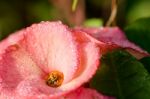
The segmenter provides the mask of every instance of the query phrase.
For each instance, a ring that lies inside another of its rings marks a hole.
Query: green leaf
[[[136,21],[125,28],[125,32],[129,40],[130,40],[138,45],[149,52],[150,52],[150,17],[148,18],[143,18]]]
[[[117,97],[117,99],[150,99],[150,78],[149,74],[142,64],[138,61],[132,56],[128,53],[124,51],[118,50],[117,50],[108,53],[102,57],[101,62],[101,66],[97,72],[95,76],[92,80],[90,84],[91,87],[96,89],[101,92],[107,95],[112,95]]]
[[[94,18],[90,18],[92,19],[88,19],[84,22],[84,26],[89,27],[98,27],[103,26],[103,22],[102,19]]]
[[[150,57],[147,57],[143,58],[139,61],[142,62],[149,73],[150,73]]]

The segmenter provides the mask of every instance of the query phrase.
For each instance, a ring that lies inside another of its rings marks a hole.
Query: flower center
[[[57,71],[53,71],[49,73],[46,79],[46,84],[51,87],[59,87],[62,83],[64,79],[64,76],[62,72]]]

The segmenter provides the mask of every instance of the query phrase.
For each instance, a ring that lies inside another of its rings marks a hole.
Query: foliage
[[[149,52],[150,52],[150,45],[149,47],[150,43],[150,27],[149,29],[150,25],[150,17],[148,18],[144,18],[140,19],[129,25],[125,28],[125,32],[129,40],[131,40],[132,42],[136,42],[135,43]]]
[[[124,51],[119,50],[115,50],[115,51],[107,53],[106,56],[105,54],[101,60],[101,66],[97,73],[91,82],[91,87],[95,88],[101,92],[118,97],[118,99],[149,99],[150,97],[150,78],[149,74],[142,64],[138,61],[132,56],[128,53]]]

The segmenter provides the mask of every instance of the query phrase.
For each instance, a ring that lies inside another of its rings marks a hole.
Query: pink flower
[[[150,54],[144,51],[139,47],[127,40],[123,32],[117,27],[113,28],[82,28],[70,29],[62,24],[61,22],[40,22],[42,23],[32,25],[32,26],[25,29],[19,31],[11,35],[0,43],[0,99],[65,99],[114,99],[113,97],[109,97],[97,92],[93,89],[85,88],[84,89],[82,85],[90,80],[95,73],[99,65],[99,60],[103,53],[117,48],[121,48],[125,49],[138,58],[141,58]]]
[[[84,83],[89,81],[95,73],[98,67],[99,61],[101,54],[99,48],[95,43],[90,41],[89,38],[84,35],[77,35],[70,30],[70,29],[59,22],[40,22],[42,23],[32,25],[32,26],[17,32],[11,35],[0,43],[0,99],[58,99],[62,99],[63,97],[67,97],[67,99],[94,99],[93,97],[97,97],[96,99],[109,99],[107,98],[101,98],[104,96],[101,94],[99,94],[95,91],[90,89],[78,88],[84,84]],[[81,92],[80,96],[78,94]]]

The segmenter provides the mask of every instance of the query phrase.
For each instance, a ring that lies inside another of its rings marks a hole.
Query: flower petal
[[[20,48],[19,45],[13,45],[9,46],[6,50],[5,48],[5,54],[4,52],[1,56],[0,63],[0,80],[1,78],[0,85],[0,97],[12,95],[13,97],[14,91],[21,82],[27,77],[31,76],[31,75],[35,76],[36,75],[41,76],[42,74],[41,70],[39,69],[29,56],[24,49]],[[4,99],[3,97],[2,99]]]
[[[99,53],[98,55],[99,50],[100,49],[96,48],[94,44],[89,42],[90,43],[87,43],[80,45],[81,50],[82,50],[80,54],[80,65],[77,71],[76,70],[76,75],[74,75],[74,78],[70,81],[57,88],[52,88],[45,85],[40,78],[38,79],[28,79],[20,84],[18,88],[17,88],[19,92],[26,91],[26,92],[25,95],[29,95],[29,93],[30,93],[32,97],[48,97],[53,99],[59,97],[60,97],[64,94],[68,93],[73,90],[77,89],[79,87],[84,83],[89,81],[89,80],[95,73],[98,67],[99,57]],[[26,89],[30,89],[31,90],[27,90],[27,92]]]
[[[109,45],[114,45],[112,46],[117,45],[119,47],[126,48],[129,52],[135,56],[140,59],[141,58],[146,56],[150,56],[149,55],[146,51],[143,50],[139,47],[133,43],[129,41],[121,30],[117,27],[112,27],[114,28],[109,27],[93,28],[85,28],[79,27],[74,30],[79,31],[80,31],[88,33],[90,35],[96,39]]]
[[[17,99],[18,96],[23,97],[37,97],[48,97],[54,99],[54,97],[59,97],[67,93],[80,87],[83,83],[88,82],[90,78],[94,75],[98,67],[99,59],[101,55],[99,51],[99,47],[96,46],[95,43],[87,41],[81,42],[76,38],[80,36],[74,35],[67,27],[63,25],[59,22],[43,22],[39,24],[35,24],[28,28],[24,29],[9,37],[5,40],[0,43],[0,47],[5,47],[0,49],[1,53],[0,54],[0,90],[1,92],[0,97],[4,97],[13,96]],[[49,73],[55,70],[63,72],[65,78],[63,83],[60,87],[54,88],[47,86],[44,80],[43,76],[45,73]]]
[[[58,71],[63,72],[64,76],[64,82],[62,83],[66,83],[72,79],[77,69],[78,63],[78,53],[75,40],[74,39],[70,31],[67,27],[63,25],[59,22],[43,22],[39,24],[35,24],[28,28],[17,32],[1,42],[0,45],[0,77],[1,81],[0,82],[0,90],[2,95],[7,94],[5,95],[10,94],[15,92],[11,90],[16,90],[20,89],[25,91],[27,82],[29,86],[33,85],[32,87],[37,90],[43,90],[42,94],[46,94],[48,91],[50,96],[53,96],[53,94],[57,94],[57,91],[63,91],[59,88],[54,88],[54,89],[46,85],[45,80],[43,76],[54,70]],[[28,78],[30,78],[30,76],[34,76],[33,77],[37,76],[44,82],[41,84],[42,83],[37,83],[37,85],[40,84],[39,86],[44,86],[40,88],[32,83],[35,82],[31,79],[25,80]],[[43,87],[46,89],[47,87],[47,90],[44,91]],[[19,92],[21,91],[17,91],[17,93]],[[49,92],[53,91],[53,93]]]
[[[83,89],[82,87],[72,92],[65,96],[65,99],[116,99],[114,97],[106,96],[102,94],[97,92],[97,91],[92,89],[84,88]]]
[[[84,83],[88,82],[96,72],[97,69],[99,65],[99,59],[101,56],[99,52],[99,48],[95,46],[95,44],[90,42],[86,43],[88,42],[81,44],[79,45],[81,49],[79,49],[80,51],[80,62],[79,67],[74,77],[70,82],[65,84],[62,87],[61,85],[61,89],[66,90],[73,90],[79,87]]]
[[[23,81],[17,86],[16,91],[17,95],[23,96],[26,97],[35,97],[33,98],[42,97],[48,97],[53,99],[53,98],[58,96],[59,93],[61,97],[61,93],[64,91],[60,90],[56,89],[58,88],[53,88],[46,85],[44,80],[37,76],[37,77],[34,76],[32,77],[27,78]]]
[[[24,39],[21,45],[26,49],[31,56],[31,57],[37,64],[42,69],[47,73],[49,73],[52,71],[56,70],[64,73],[64,82],[62,83],[65,83],[71,80],[77,68],[77,53],[78,55],[76,45],[72,35],[68,28],[65,26],[60,22],[42,22],[39,24],[35,24],[30,27],[28,27],[25,31],[24,35]]]

